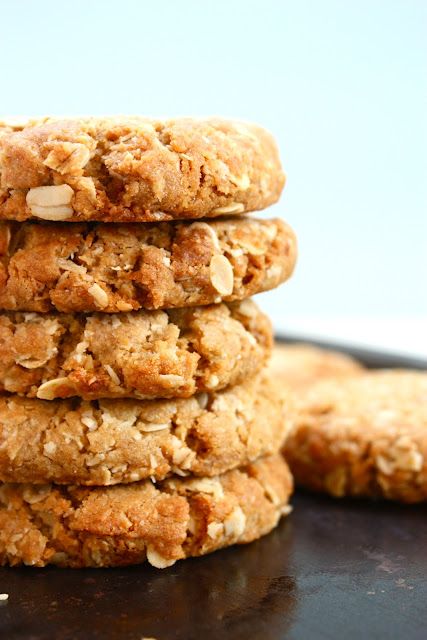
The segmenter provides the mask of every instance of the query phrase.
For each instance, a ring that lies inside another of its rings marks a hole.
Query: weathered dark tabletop
[[[228,549],[203,558],[185,561],[161,572],[148,566],[106,570],[0,569],[0,593],[9,593],[9,601],[0,604],[0,640],[69,640],[73,639],[140,640],[145,637],[161,640],[280,640],[284,638],[303,640],[330,638],[347,640],[365,638],[407,640],[427,638],[427,506],[409,506],[361,501],[342,501],[300,493],[293,498],[294,511],[272,534],[248,546]],[[411,364],[400,360],[392,361],[361,353],[366,363],[386,366]]]

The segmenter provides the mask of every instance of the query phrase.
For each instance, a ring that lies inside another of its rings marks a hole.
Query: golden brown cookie
[[[299,396],[300,411],[296,423],[286,443],[286,458],[299,485],[318,491],[324,491],[334,496],[358,496],[379,497],[411,503],[427,501],[427,373],[408,371],[384,371],[366,373],[352,378],[331,380],[315,385]]]
[[[177,400],[103,400],[87,402],[79,399],[47,401],[10,396],[0,397],[0,482],[56,483],[90,485],[105,485],[133,482],[150,477],[154,480],[161,480],[172,474],[181,475],[213,476],[253,461],[259,457],[279,451],[291,425],[292,400],[279,393],[274,382],[263,376],[259,376],[221,392],[200,393],[190,398]]]
[[[30,126],[32,122],[30,118],[26,117],[17,116],[9,118],[0,117],[0,137],[19,131],[22,131],[25,127]]]
[[[291,275],[295,264],[297,251],[295,235],[288,225],[279,219],[264,220],[237,217],[191,223],[123,224],[10,223],[0,223],[0,308],[8,310],[82,312],[103,311],[108,313],[147,309],[185,307],[244,299],[251,295],[277,286]]]
[[[296,391],[302,390],[319,381],[332,377],[342,377],[353,376],[363,372],[365,368],[353,358],[345,354],[335,351],[320,348],[304,343],[287,344],[275,343],[268,366],[270,372],[279,380]]]
[[[256,125],[212,118],[201,120],[186,118],[162,121],[135,116],[131,117],[83,118],[37,121],[22,129],[0,136],[0,173],[1,177],[0,218],[21,221],[32,217],[52,221],[66,220],[71,221],[95,220],[109,222],[146,222],[236,214],[265,208],[278,200],[285,182],[276,145],[270,133]]]
[[[164,311],[140,311],[131,313],[79,315],[12,312],[0,314],[0,390],[48,400],[78,396],[85,399],[110,398],[146,398],[188,397],[199,391],[218,389],[237,383],[254,374],[262,367],[270,352],[272,337],[270,321],[252,301]]]
[[[64,567],[101,567],[127,565],[149,561],[154,567],[165,568],[186,557],[203,555],[223,547],[250,542],[271,531],[282,516],[290,511],[288,502],[292,489],[292,479],[287,465],[279,455],[264,458],[255,463],[213,478],[173,478],[158,484],[148,481],[105,488],[85,488],[72,486],[0,484],[0,564],[42,566],[53,564]]]

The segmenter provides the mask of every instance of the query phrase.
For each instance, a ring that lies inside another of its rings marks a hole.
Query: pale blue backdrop
[[[98,114],[115,113],[223,115],[258,121],[272,130],[278,139],[289,180],[281,203],[274,208],[274,214],[286,217],[296,229],[300,240],[300,263],[293,282],[262,298],[278,326],[286,325],[286,318],[353,317],[359,315],[395,319],[399,317],[422,318],[427,309],[427,128],[426,119],[427,37],[427,2],[423,0],[349,0],[289,1],[259,0],[173,1],[102,0],[45,1],[15,0],[1,2],[1,113],[6,114]]]

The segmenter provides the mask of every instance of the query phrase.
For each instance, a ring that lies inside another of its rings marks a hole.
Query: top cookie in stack
[[[292,274],[296,258],[296,239],[290,227],[280,220],[259,220],[239,215],[276,203],[285,182],[276,146],[270,134],[258,126],[219,120],[180,119],[161,122],[138,117],[34,120],[22,126],[0,128],[0,350],[0,482],[0,563],[75,566],[103,566],[148,560],[156,566],[168,566],[181,556],[198,555],[232,543],[247,542],[269,531],[286,511],[292,483],[285,463],[278,454],[288,427],[287,399],[274,391],[274,382],[262,371],[272,349],[272,325],[248,296],[277,286]],[[50,489],[34,494],[39,483],[55,483]],[[54,488],[60,485],[99,486],[88,489]],[[10,544],[22,534],[23,542]]]
[[[0,217],[15,220],[34,218],[55,221],[152,222],[239,214],[265,208],[278,200],[285,181],[275,143],[271,135],[256,125],[213,119],[205,120],[183,119],[160,121],[136,117],[35,121],[14,132],[5,127],[1,148],[2,195],[0,209]]]

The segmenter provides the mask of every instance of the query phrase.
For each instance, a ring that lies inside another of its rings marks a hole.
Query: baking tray
[[[356,500],[338,500],[297,491],[293,499],[294,511],[269,536],[249,545],[227,549],[202,558],[185,560],[162,572],[147,565],[128,568],[98,570],[22,569],[0,569],[0,593],[9,593],[9,601],[0,604],[0,640],[141,640],[146,637],[161,640],[225,640],[340,639],[427,639],[427,510],[425,506],[405,506],[391,503]],[[427,362],[326,344],[320,344],[350,353],[370,367],[403,367],[426,368]]]

